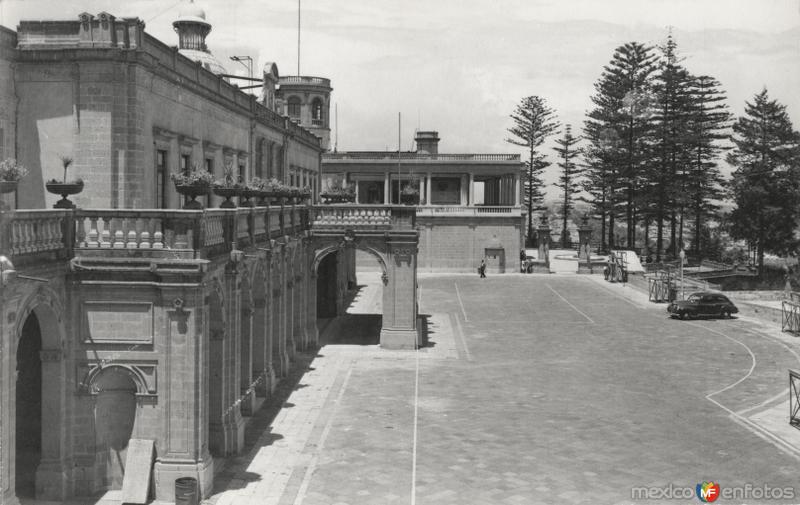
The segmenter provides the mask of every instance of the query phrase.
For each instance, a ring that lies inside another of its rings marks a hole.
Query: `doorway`
[[[39,322],[35,314],[31,313],[25,322],[17,349],[16,358],[16,446],[15,458],[16,464],[15,480],[17,497],[35,497],[35,480],[36,470],[41,460],[42,440],[42,364],[40,356],[42,341]]]

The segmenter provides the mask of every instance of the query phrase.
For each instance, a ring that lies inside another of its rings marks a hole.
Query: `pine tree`
[[[541,178],[541,171],[551,163],[545,161],[538,151],[547,138],[555,132],[561,124],[555,119],[555,111],[547,105],[544,99],[537,96],[529,96],[522,99],[510,116],[514,122],[514,126],[507,131],[513,136],[506,141],[512,144],[527,147],[529,151],[529,157],[523,176],[524,202],[527,212],[528,223],[527,227],[529,240],[533,240],[533,212],[540,209],[543,201],[543,190],[544,184]]]
[[[628,247],[635,247],[635,236],[637,192],[642,182],[644,168],[648,163],[651,153],[649,146],[651,133],[650,111],[652,107],[651,76],[655,69],[655,58],[651,47],[631,41],[616,49],[609,64],[605,66],[601,77],[595,84],[596,94],[591,98],[596,107],[589,113],[584,125],[584,137],[591,143],[586,153],[589,187],[593,205],[600,211],[602,220],[608,215],[608,247],[614,248],[614,216],[622,207],[626,218]],[[605,233],[605,222],[602,227]]]
[[[670,222],[670,243],[669,254],[674,257],[678,252],[676,245],[683,242],[682,232],[683,210],[687,203],[686,195],[687,173],[690,152],[688,130],[688,125],[693,113],[690,87],[691,75],[680,63],[681,59],[677,56],[677,44],[669,33],[665,45],[660,47],[661,55],[659,70],[655,77],[654,88],[657,105],[653,119],[654,133],[653,151],[654,159],[648,174],[649,199],[653,202],[652,214],[656,225],[656,261],[660,261],[663,249],[664,225],[667,218]]]
[[[720,88],[720,83],[710,76],[703,75],[692,79],[690,91],[692,100],[692,113],[688,129],[692,159],[689,167],[687,181],[687,197],[691,204],[694,220],[694,234],[693,247],[695,255],[699,257],[703,251],[702,238],[711,235],[702,233],[705,218],[719,210],[714,201],[722,198],[722,188],[723,180],[716,161],[727,148],[722,142],[728,138],[727,134],[732,117],[725,103],[726,95]]]
[[[582,188],[578,179],[582,172],[579,167],[575,164],[574,159],[580,154],[580,150],[576,145],[580,139],[572,135],[571,129],[571,125],[566,125],[565,131],[562,137],[556,141],[558,147],[554,148],[558,155],[559,161],[557,165],[561,170],[558,181],[554,185],[563,191],[563,198],[561,207],[562,221],[562,245],[565,249],[569,248],[569,244],[567,230],[567,223],[570,211],[575,207],[573,203],[574,195]]]
[[[734,134],[731,138],[736,148],[728,155],[728,162],[736,168],[731,183],[731,193],[736,206],[730,215],[732,237],[746,240],[756,250],[759,272],[763,272],[765,252],[781,254],[796,250],[795,230],[800,202],[800,134],[794,131],[785,106],[774,100],[770,100],[766,88],[760,93],[755,96],[753,102],[746,102],[745,116],[739,117],[733,127]]]

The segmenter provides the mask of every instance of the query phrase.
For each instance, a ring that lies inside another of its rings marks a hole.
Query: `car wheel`
[[[684,320],[688,318],[688,314],[684,311],[681,311],[677,314],[679,314],[680,319]]]
[[[731,317],[731,312],[728,310],[724,310],[722,314],[723,318],[728,319],[732,318]]]

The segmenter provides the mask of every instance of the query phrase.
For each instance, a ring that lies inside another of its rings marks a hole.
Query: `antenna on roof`
[[[338,150],[338,128],[339,130],[338,123],[338,103],[339,102],[335,103],[335,136],[334,152],[335,154]]]

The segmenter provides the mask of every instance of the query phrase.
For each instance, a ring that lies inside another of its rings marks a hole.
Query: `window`
[[[315,98],[312,103],[312,126],[324,126],[323,108],[323,103],[319,98]]]
[[[212,158],[206,158],[205,161],[205,170],[212,174],[214,173],[214,159]]]
[[[245,172],[246,174],[246,168],[244,163],[240,163],[238,166],[238,170],[237,179],[240,183],[244,182]]]
[[[183,173],[187,172],[191,170],[191,155],[189,154],[182,154],[180,158],[180,169],[182,173]]]
[[[166,208],[168,207],[165,190],[167,181],[167,164],[168,154],[166,150],[156,150],[156,157],[155,192],[155,208]]]
[[[457,178],[432,177],[431,182],[431,192],[430,199],[432,205],[460,205],[461,201],[461,180]]]
[[[301,102],[299,98],[295,96],[293,96],[288,99],[288,114],[291,118],[295,119],[299,119],[301,114]]]

